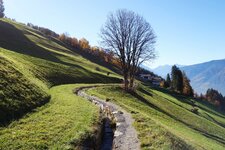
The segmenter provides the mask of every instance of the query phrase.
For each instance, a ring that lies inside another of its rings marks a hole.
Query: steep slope
[[[217,90],[223,94],[224,96],[225,94],[225,59],[221,60],[216,60],[200,64],[199,64],[188,66],[182,68],[180,68],[186,72],[191,81],[191,83],[194,89],[199,93],[205,93],[208,88],[213,88]]]
[[[73,149],[87,139],[91,139],[96,132],[96,126],[99,121],[99,109],[81,98],[73,94],[73,90],[81,85],[71,83],[110,83],[121,82],[120,76],[107,68],[92,62],[84,57],[85,53],[80,54],[78,50],[71,49],[58,40],[51,37],[47,37],[38,31],[30,28],[25,25],[5,19],[0,19],[0,136],[0,149]],[[111,71],[110,75],[106,74]]]
[[[48,101],[50,97],[48,93],[49,88],[56,85],[72,83],[97,83],[120,82],[117,74],[106,68],[91,62],[72,50],[64,46],[64,44],[57,40],[50,37],[46,37],[38,31],[32,29],[22,24],[5,19],[0,19],[0,54],[1,58],[0,65],[0,94],[1,99],[0,104],[3,109],[1,109],[0,122],[16,118],[26,112]],[[111,72],[110,76],[107,76],[107,72]]]
[[[208,149],[223,150],[225,147],[225,113],[217,111],[215,107],[207,105],[203,102],[187,97],[175,94],[163,89],[160,89],[139,85],[136,93],[128,94],[130,93],[123,92],[119,86],[105,86],[89,90],[89,94],[91,94],[106,100],[107,99],[119,105],[127,111],[131,112],[135,122],[134,124],[136,129],[139,133],[138,136],[141,142],[141,148],[145,150],[154,149],[191,149]],[[194,108],[198,110],[197,113],[193,112]]]
[[[0,122],[8,122],[11,118],[15,118],[19,117],[24,113],[29,111],[33,108],[37,106],[40,106],[45,103],[49,100],[50,96],[45,90],[46,89],[42,88],[33,82],[26,76],[20,72],[14,63],[6,58],[5,58],[3,54],[1,54],[1,48],[0,50],[0,72],[1,70],[0,79],[0,100],[1,98],[0,105]]]

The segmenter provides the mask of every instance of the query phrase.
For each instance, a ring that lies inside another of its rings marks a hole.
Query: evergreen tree
[[[180,69],[178,67],[177,74],[177,89],[176,90],[181,93],[183,93],[183,75]]]
[[[3,0],[0,0],[0,18],[3,18],[5,16],[4,12],[5,8],[4,7]]]
[[[175,65],[172,67],[171,75],[172,79],[171,84],[172,89],[178,92],[183,93],[183,75],[180,69]]]
[[[174,65],[173,67],[172,65],[171,76],[172,80],[171,83],[171,87],[174,89],[176,89],[177,82],[176,84],[177,80],[177,76],[176,73],[178,68]]]
[[[168,87],[171,87],[171,79],[169,74],[167,74],[166,82],[167,82]]]
[[[194,94],[193,90],[190,84],[190,81],[186,75],[184,71],[183,73],[183,94],[189,96],[193,96]]]

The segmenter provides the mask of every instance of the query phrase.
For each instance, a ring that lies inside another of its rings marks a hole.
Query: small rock
[[[125,120],[126,119],[122,116],[116,116],[115,118],[116,122],[124,122]]]
[[[117,127],[121,125],[122,124],[118,122],[117,124],[116,122],[116,125]]]
[[[118,112],[119,111],[116,111],[112,112],[112,114],[117,114]]]
[[[123,133],[118,131],[115,131],[114,136],[116,137],[122,135],[123,135]]]
[[[104,108],[103,104],[100,104],[100,108],[103,112]]]

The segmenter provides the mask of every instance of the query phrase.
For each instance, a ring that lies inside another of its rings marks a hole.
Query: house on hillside
[[[150,82],[154,85],[156,86],[160,86],[160,82],[163,80],[159,77],[151,74],[140,74],[139,76],[142,80]]]

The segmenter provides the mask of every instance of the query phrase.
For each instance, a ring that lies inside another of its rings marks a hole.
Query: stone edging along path
[[[96,87],[98,86],[88,86],[84,87],[81,87],[77,89],[74,91],[77,95],[85,98],[86,99],[99,106],[101,110],[102,111],[111,119],[115,120],[116,124],[116,129],[114,133],[113,144],[112,150],[139,150],[140,148],[140,143],[137,137],[137,133],[133,126],[132,125],[134,121],[130,113],[127,112],[120,107],[110,102],[105,102],[105,101],[98,98],[99,97],[91,96],[85,93],[85,90]]]

